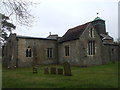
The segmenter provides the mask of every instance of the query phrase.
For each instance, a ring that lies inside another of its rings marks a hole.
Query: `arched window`
[[[31,49],[28,45],[28,48],[26,50],[26,57],[31,57],[32,55]]]
[[[47,48],[47,57],[50,58],[48,59],[53,58],[53,48]]]
[[[92,27],[89,32],[89,36],[92,38],[94,38],[94,32]]]
[[[88,55],[95,55],[95,41],[88,41],[88,52],[87,50]]]

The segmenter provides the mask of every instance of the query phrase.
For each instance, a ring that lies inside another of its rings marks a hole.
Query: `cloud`
[[[47,37],[50,31],[51,32],[54,34],[59,34],[59,36],[61,36],[70,28],[72,28],[78,25],[80,25],[88,22],[93,20],[97,17],[96,13],[99,12],[99,17],[100,17],[105,20],[106,20],[106,26],[107,30],[110,34],[112,36],[116,38],[117,38],[118,32],[116,31],[118,31],[116,27],[118,27],[117,21],[118,17],[117,12],[118,7],[117,6],[117,0],[106,0],[104,1],[98,0],[98,2],[94,1],[95,0],[90,1],[78,0],[41,0],[39,5],[37,7],[33,7],[32,10],[32,12],[36,18],[34,24],[32,28],[30,28],[30,32],[32,32],[33,33],[29,33],[29,30],[25,31],[17,31],[19,32],[18,35],[21,32],[25,34],[26,35],[32,35],[42,37]],[[35,0],[34,2],[38,2],[39,1]]]

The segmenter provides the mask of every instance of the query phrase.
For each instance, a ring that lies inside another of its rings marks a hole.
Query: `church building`
[[[70,63],[70,65],[81,66],[90,66],[97,65],[106,64],[111,61],[114,62],[118,60],[118,45],[114,43],[114,41],[112,37],[106,31],[105,21],[98,17],[97,17],[92,21],[88,22],[82,25],[77,26],[68,30],[62,37],[58,37],[58,35],[51,35],[51,34],[46,38],[31,37],[25,36],[21,36],[14,34],[12,34],[8,37],[7,42],[4,46],[2,52],[3,50],[3,66],[10,68],[11,67],[26,67],[35,65],[48,64],[61,64],[65,62],[66,61]]]

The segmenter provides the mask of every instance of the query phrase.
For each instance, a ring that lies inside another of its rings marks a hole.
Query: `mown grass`
[[[0,61],[0,89],[2,89],[2,63]],[[0,58],[0,60],[1,60],[1,59]]]
[[[111,64],[96,66],[88,67],[84,68],[72,66],[71,68],[72,72],[72,76],[54,75],[45,75],[43,70],[45,66],[43,65],[38,67],[38,74],[33,74],[32,72],[32,68],[25,68],[11,69],[7,69],[3,68],[2,73],[2,87],[5,88],[118,88],[118,63],[120,63],[120,62],[118,62],[114,64],[111,63]],[[57,68],[61,68],[63,67],[59,65],[55,65]],[[54,66],[52,65],[47,65],[47,67],[49,67]]]

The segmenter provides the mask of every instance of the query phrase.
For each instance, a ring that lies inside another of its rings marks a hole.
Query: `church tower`
[[[107,34],[106,31],[105,20],[103,20],[99,17],[97,17],[91,22],[94,27],[98,33],[99,34]]]

